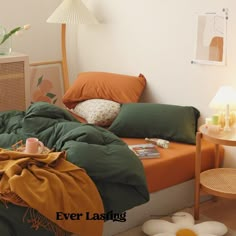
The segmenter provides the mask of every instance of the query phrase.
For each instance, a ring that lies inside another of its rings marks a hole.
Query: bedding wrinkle
[[[21,153],[4,149],[0,149],[0,167],[1,171],[0,188],[0,199],[7,204],[9,202],[17,205],[26,207],[27,210],[23,218],[27,215],[30,215],[30,222],[35,229],[41,226],[51,231],[57,235],[62,235],[63,231],[71,232],[83,236],[97,235],[98,236],[102,235],[103,227],[103,221],[96,220],[90,221],[82,218],[79,220],[68,220],[64,219],[60,220],[56,219],[56,213],[61,212],[68,214],[75,212],[86,212],[102,214],[104,211],[102,200],[94,183],[82,168],[74,165],[65,160],[65,152],[54,152],[47,154],[29,154]],[[5,159],[8,155],[8,160]]]

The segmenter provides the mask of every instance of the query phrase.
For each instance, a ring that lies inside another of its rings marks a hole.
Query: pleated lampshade
[[[98,24],[97,20],[84,4],[81,0],[64,0],[56,9],[52,14],[47,20],[48,23],[52,23],[71,24]]]

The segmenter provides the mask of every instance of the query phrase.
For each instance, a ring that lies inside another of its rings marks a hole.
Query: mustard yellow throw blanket
[[[102,201],[95,185],[83,169],[76,166],[65,160],[65,152],[53,152],[45,155],[39,154],[29,154],[2,149],[0,149],[0,199],[5,202],[10,202],[17,205],[28,207],[27,209],[36,209],[39,213],[64,230],[70,232],[83,236],[98,236],[102,235],[104,221],[100,220],[87,220],[86,214],[95,215],[104,213]],[[38,219],[32,219],[31,223],[35,226],[41,226],[53,231],[56,235],[58,231],[54,229],[43,219],[39,217]]]

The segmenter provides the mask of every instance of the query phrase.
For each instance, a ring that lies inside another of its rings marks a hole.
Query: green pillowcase
[[[187,143],[191,144],[195,144],[195,135],[197,130],[197,126],[198,120],[200,113],[197,109],[191,106],[183,106],[163,104],[143,103],[130,103],[126,104],[122,104],[120,112],[112,124],[108,129],[115,134],[120,137],[135,138],[160,138],[172,141]]]

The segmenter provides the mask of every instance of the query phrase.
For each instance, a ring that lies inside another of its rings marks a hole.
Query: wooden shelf
[[[235,199],[236,199],[236,169],[232,168],[215,168],[217,169],[213,169],[205,171],[200,174],[200,179],[201,189],[206,192],[213,195],[226,198]]]

